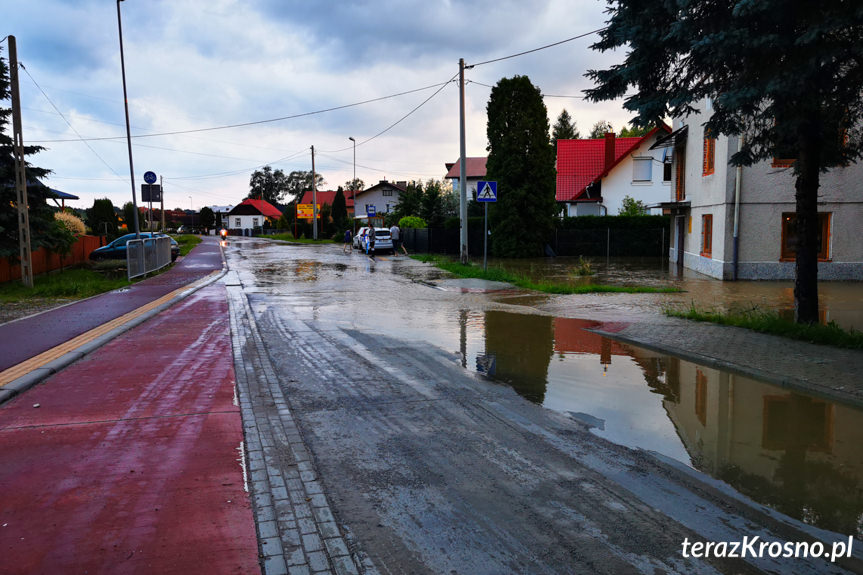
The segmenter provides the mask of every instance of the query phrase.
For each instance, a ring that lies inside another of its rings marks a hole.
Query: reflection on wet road
[[[596,300],[532,294],[518,291],[490,293],[430,288],[444,276],[439,270],[403,257],[380,257],[374,262],[359,254],[342,255],[340,248],[289,247],[253,241],[254,251],[239,242],[228,256],[244,263],[236,266],[257,315],[273,306],[289,306],[298,319],[416,342],[451,352],[464,369],[513,388],[526,399],[577,419],[598,436],[623,445],[657,452],[725,481],[740,492],[799,520],[841,533],[863,536],[863,461],[859,447],[863,442],[863,411],[665,355],[617,343],[586,330],[597,325],[597,321],[577,319],[581,311],[572,302]],[[765,282],[730,285],[702,278],[665,278],[689,290],[677,298],[700,298],[727,306],[742,301],[776,302],[788,297],[785,286]],[[844,313],[850,323],[860,326],[859,312],[848,301],[843,286],[836,284],[825,300],[838,303],[829,316]],[[656,297],[617,295],[602,298],[602,306],[621,308],[656,306]],[[717,289],[730,296],[718,299]]]

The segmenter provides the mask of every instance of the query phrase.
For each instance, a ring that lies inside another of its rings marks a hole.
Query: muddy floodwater
[[[664,295],[663,300],[668,307],[683,309],[693,306],[699,309],[725,311],[754,309],[778,312],[792,320],[794,306],[793,281],[720,281],[689,270],[678,271],[666,261],[658,258],[592,258],[588,260],[594,274],[589,276],[579,276],[576,272],[579,266],[578,258],[559,257],[553,258],[514,260],[489,260],[489,266],[499,266],[516,273],[524,273],[537,280],[550,280],[575,284],[643,285],[660,287],[669,286],[681,289],[681,293]],[[863,330],[863,285],[859,282],[819,282],[820,319],[823,324],[832,321],[842,327]],[[656,307],[652,299],[648,305]]]
[[[290,305],[302,318],[424,342],[452,353],[465,370],[511,388],[528,400],[578,420],[599,437],[688,465],[724,482],[746,496],[804,522],[844,534],[863,536],[863,415],[860,409],[614,341],[588,331],[599,324],[596,310],[608,309],[623,317],[631,313],[661,314],[660,306],[675,305],[727,309],[756,306],[788,312],[793,307],[792,282],[721,282],[693,274],[674,275],[658,260],[594,262],[595,275],[586,279],[572,276],[575,258],[490,262],[542,279],[620,284],[673,285],[685,290],[679,294],[584,296],[578,299],[512,290],[496,292],[454,288],[444,272],[405,258],[380,257],[376,263],[356,254],[343,257],[332,249],[324,255],[283,255],[282,248],[269,248],[278,258],[255,255],[254,282],[267,298],[250,298],[258,311],[269,305]],[[860,284],[822,283],[820,289],[823,319],[863,330]],[[593,300],[602,302],[588,320],[578,318]]]

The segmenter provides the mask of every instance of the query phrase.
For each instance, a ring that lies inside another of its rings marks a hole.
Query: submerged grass
[[[89,269],[79,268],[77,269],[68,269],[63,272],[41,275],[34,278],[34,289],[27,288],[18,280],[0,284],[0,302],[4,303],[21,301],[32,298],[59,298],[80,299],[93,296],[103,292],[121,288],[131,283],[125,278],[108,278],[103,274]]]
[[[791,320],[781,317],[778,313],[757,308],[727,312],[697,309],[693,304],[688,310],[665,309],[664,313],[669,316],[692,320],[740,327],[763,333],[819,344],[852,349],[863,349],[863,332],[852,329],[846,330],[831,321],[827,324],[799,324]]]
[[[300,238],[296,238],[290,233],[282,233],[264,236],[260,236],[269,239],[273,239],[292,242],[294,243],[315,244],[320,244],[335,243],[335,241],[331,239],[320,239],[316,240],[309,238],[302,237]]]
[[[617,293],[672,293],[679,292],[679,288],[667,287],[661,288],[642,286],[620,286],[596,284],[573,285],[555,282],[537,282],[522,274],[514,274],[498,267],[494,267],[484,270],[478,266],[453,261],[443,256],[432,254],[417,254],[410,257],[419,261],[432,264],[459,277],[466,278],[474,278],[509,283],[521,288],[555,294]]]

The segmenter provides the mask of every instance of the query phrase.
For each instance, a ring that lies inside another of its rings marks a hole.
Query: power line
[[[385,96],[375,98],[349,104],[308,112],[275,118],[234,124],[187,130],[135,135],[131,138],[145,138],[196,133],[265,124],[315,115],[344,109],[393,98],[441,86],[435,94],[450,81],[442,84],[436,84]],[[114,140],[125,138],[122,136],[107,137],[85,138],[91,141]],[[76,141],[67,139],[49,140],[34,141],[33,143],[54,143]]]
[[[518,53],[466,66],[466,68],[471,68],[521,56],[546,49],[560,45],[578,39],[586,37],[593,34],[601,32],[607,29],[607,27],[601,28],[563,40],[550,44],[533,49]]]
[[[85,144],[96,157],[116,176],[121,177],[95,150],[77,131],[36,81],[23,64],[19,62],[18,65],[27,75],[33,83],[49,103],[69,127],[78,137],[79,141]]]
[[[540,93],[542,97],[561,98],[581,99],[584,100],[587,98],[583,96],[556,95]],[[477,84],[477,85],[489,88],[495,88],[493,86],[486,84],[473,80],[466,80],[466,83],[471,84]]]

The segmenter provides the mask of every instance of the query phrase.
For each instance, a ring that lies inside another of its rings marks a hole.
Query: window
[[[716,140],[715,138],[705,137],[703,141],[703,176],[705,176],[713,174],[715,169],[715,154]]]
[[[254,227],[258,227],[259,225],[259,218],[257,217],[253,217],[252,220],[252,226]]]
[[[712,214],[707,214],[702,216],[702,244],[701,255],[705,257],[712,257]]]
[[[782,213],[782,230],[781,261],[792,261],[796,259],[797,226],[796,223],[796,213]],[[819,261],[830,261],[831,212],[818,213],[818,257]]]
[[[391,190],[386,189],[382,191],[382,195],[385,196],[392,196],[393,194],[392,190]]]
[[[240,228],[242,227],[241,218],[237,217],[236,219],[235,217],[235,228]]]
[[[650,182],[652,179],[652,158],[633,158],[633,182]]]
[[[672,178],[672,164],[673,156],[670,148],[665,148],[663,158],[663,183],[670,183]]]
[[[674,155],[677,159],[675,173],[675,201],[680,202],[686,200],[685,189],[685,157],[683,148],[675,149]]]

